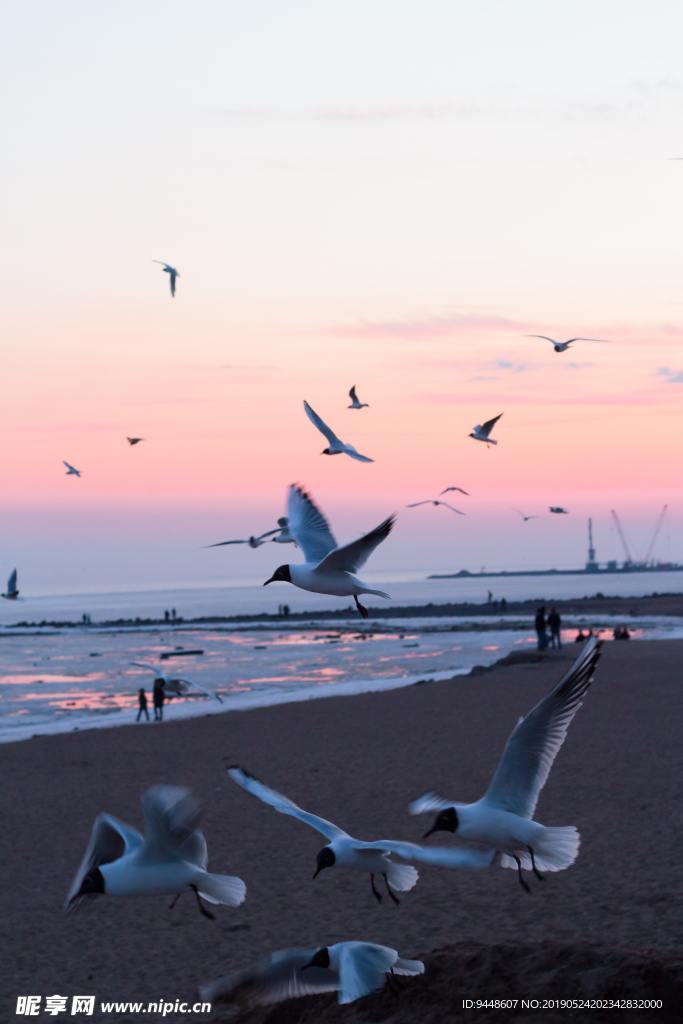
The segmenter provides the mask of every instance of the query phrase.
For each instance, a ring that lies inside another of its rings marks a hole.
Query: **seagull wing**
[[[410,504],[406,505],[406,508],[412,508],[421,506],[427,504],[433,504],[433,502],[430,498],[430,500],[425,500]]]
[[[491,431],[497,422],[503,414],[499,414],[499,415],[484,423],[480,428],[480,433],[487,437],[488,437]]]
[[[592,342],[603,343],[609,343],[609,341],[605,339],[600,339],[581,337],[576,337],[567,340],[566,344],[570,344],[576,341],[581,340]]]
[[[356,393],[355,385],[353,386],[352,386],[349,392],[349,397],[354,404],[358,403],[358,399]]]
[[[172,297],[174,297],[176,292],[176,283],[177,273],[172,267],[169,271],[169,276],[170,292]]]
[[[412,863],[418,863],[440,867],[476,870],[482,870],[491,867],[496,857],[496,851],[491,848],[481,849],[458,847],[424,847],[414,843],[392,840],[378,840],[374,842],[356,842],[353,847],[359,849],[381,850]]]
[[[324,516],[307,493],[297,485],[290,485],[287,505],[289,529],[297,545],[302,549],[306,562],[317,563],[337,547],[336,541]]]
[[[161,678],[166,678],[163,672],[156,666],[150,663],[136,662],[129,662],[130,665],[143,668],[154,673],[156,677]]]
[[[11,594],[16,591],[17,577],[17,571],[15,568],[11,573],[8,579],[7,588],[7,593]]]
[[[302,809],[287,797],[270,788],[258,779],[238,766],[233,766],[227,769],[230,777],[243,789],[280,813],[294,817],[316,830],[330,840],[348,836],[345,832],[332,823]]]
[[[152,260],[152,262],[154,262],[158,264],[163,266],[165,270],[169,270],[170,271],[172,269],[169,264],[163,261],[157,260]]]
[[[342,447],[343,443],[304,399],[304,408],[309,419],[313,424],[323,435],[331,445],[338,445]]]
[[[595,640],[586,644],[576,661],[554,689],[547,695],[525,716],[521,718],[509,738],[495,774],[483,799],[490,805],[524,817],[532,818],[540,792],[546,781],[555,758],[564,741],[569,727],[592,681],[601,652],[601,642]]]
[[[378,545],[388,536],[392,529],[395,521],[395,516],[390,516],[372,531],[351,543],[331,551],[322,559],[317,567],[320,571],[331,570],[341,570],[352,573],[357,572],[365,563]]]
[[[278,527],[263,533],[255,538],[259,540],[273,535],[282,532],[282,527],[278,526]]]
[[[465,513],[446,502],[440,501],[437,503],[443,506],[460,515],[467,515]]]
[[[397,951],[387,947],[372,943],[353,941],[339,943],[339,1003],[344,1004],[350,1003],[383,987],[387,974],[399,958]]]
[[[138,831],[109,814],[101,813],[96,818],[93,826],[86,851],[66,898],[65,909],[75,909],[86,897],[76,898],[84,878],[92,869],[115,861],[143,844],[143,838]]]
[[[145,825],[145,859],[165,859],[170,855],[176,856],[197,829],[201,813],[201,806],[188,788],[165,785],[157,785],[145,791],[141,800]]]
[[[414,800],[409,806],[409,814],[416,815],[429,812],[436,810],[440,810],[447,809],[455,805],[455,801],[451,800],[447,800],[433,793],[429,792]]]
[[[370,463],[374,462],[374,459],[363,455],[357,451],[354,447],[350,445],[346,445],[344,449],[345,453],[352,458],[358,461],[366,463]]]
[[[206,545],[205,548],[213,548],[213,547],[230,545],[239,544],[244,544],[248,543],[248,540],[240,539],[236,539],[234,540],[227,540],[223,542],[218,542],[210,545]]]
[[[532,334],[525,336],[531,337],[549,341],[553,345],[559,344],[556,340],[550,337]]]
[[[200,986],[200,997],[212,1003],[229,1000],[250,1006],[270,1004],[311,994],[336,991],[338,984],[337,972],[328,968],[316,967],[306,967],[316,952],[315,947],[303,948],[299,947],[276,951],[250,967],[227,975]]]

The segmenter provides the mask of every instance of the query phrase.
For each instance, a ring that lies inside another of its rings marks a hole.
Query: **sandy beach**
[[[526,896],[509,870],[469,873],[422,869],[419,884],[398,906],[376,904],[364,880],[332,870],[311,882],[319,836],[248,797],[226,777],[225,765],[239,763],[298,802],[366,839],[388,836],[416,841],[426,823],[407,814],[408,801],[430,788],[467,801],[482,794],[513,724],[556,682],[577,648],[538,657],[532,654],[469,676],[374,694],[299,703],[192,720],[43,737],[0,747],[5,819],[2,835],[4,930],[6,941],[3,1020],[14,1019],[17,994],[95,993],[98,1000],[195,999],[196,985],[280,947],[362,938],[397,946],[403,955],[425,957],[428,975],[398,995],[385,993],[345,1010],[326,997],[247,1015],[249,1021],[349,1020],[364,1021],[555,1019],[550,1013],[504,1017],[460,1009],[464,998],[626,994],[665,999],[665,1009],[646,1015],[660,1021],[677,1019],[681,989],[680,791],[682,759],[681,641],[607,643],[595,681],[550,775],[535,816],[546,824],[579,826],[583,839],[575,867],[550,876]],[[105,810],[140,828],[139,794],[158,781],[189,785],[203,802],[211,869],[241,875],[249,886],[246,904],[236,910],[218,909],[216,921],[206,921],[187,896],[170,912],[165,899],[99,899],[68,916],[61,907],[97,813]],[[641,1018],[596,1012],[585,1014],[591,1021]]]

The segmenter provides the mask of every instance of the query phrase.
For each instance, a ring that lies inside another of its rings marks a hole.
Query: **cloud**
[[[362,321],[351,324],[337,324],[321,328],[318,332],[329,336],[373,340],[394,339],[400,337],[413,340],[443,338],[464,334],[509,331],[524,331],[528,325],[506,317],[484,314],[457,314],[446,316],[427,316],[423,318],[370,321]]]
[[[665,379],[669,383],[683,384],[683,371],[676,371],[667,367],[662,367],[657,370],[657,374]]]
[[[506,359],[500,359],[496,362],[498,367],[505,370],[510,370],[515,373],[523,373],[528,369],[527,364],[521,363],[515,363]]]

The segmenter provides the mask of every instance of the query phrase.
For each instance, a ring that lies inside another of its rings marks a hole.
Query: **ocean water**
[[[154,671],[131,665],[136,660],[159,666],[171,678],[183,678],[198,686],[190,696],[171,700],[165,709],[165,719],[220,713],[270,704],[405,686],[422,679],[439,679],[467,673],[475,665],[489,665],[510,652],[536,643],[531,624],[514,617],[469,616],[466,620],[436,616],[362,621],[355,613],[342,620],[315,622],[315,608],[339,607],[341,602],[300,593],[289,587],[271,588],[243,585],[221,588],[179,588],[132,592],[29,596],[22,602],[2,604],[0,626],[0,742],[27,739],[34,735],[127,724],[136,720],[138,687],[146,688],[150,702]],[[102,626],[109,619],[162,616],[164,608],[175,608],[185,619],[273,611],[285,599],[293,609],[313,609],[306,621],[273,620],[267,623],[196,623],[173,626]],[[393,606],[482,599],[480,580],[431,581],[403,578],[390,583]],[[579,577],[552,579],[553,592],[538,591],[539,579],[515,578],[493,593],[496,597],[549,599],[596,592]],[[679,620],[651,619],[640,623],[635,637],[683,636]],[[16,626],[16,622],[76,621],[84,611],[91,615],[92,626]],[[654,582],[638,577],[639,593],[676,588],[668,576],[654,576]],[[632,583],[633,577],[600,579],[598,588],[607,594],[609,581]],[[579,618],[567,621],[566,640],[572,639]],[[598,622],[609,631],[614,623],[604,615]],[[198,688],[220,695],[221,703]],[[200,651],[187,657],[185,650]]]

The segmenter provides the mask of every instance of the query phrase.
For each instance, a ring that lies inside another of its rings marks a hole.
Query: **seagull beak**
[[[318,875],[320,872],[321,868],[317,868],[313,876],[312,875],[312,880],[316,880],[315,879]]]
[[[263,586],[266,586],[271,583],[275,581],[275,576],[272,576],[271,578],[264,582]]]
[[[437,830],[436,827],[432,827],[427,832],[426,831],[422,837],[423,839],[428,837]]]

